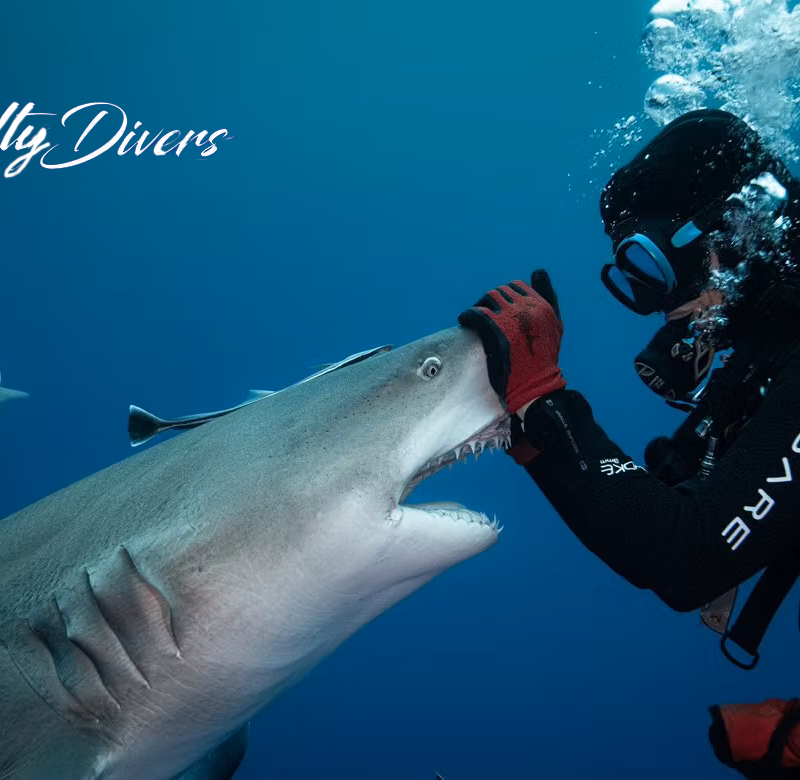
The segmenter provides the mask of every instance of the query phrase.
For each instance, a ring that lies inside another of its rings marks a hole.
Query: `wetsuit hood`
[[[781,160],[769,152],[757,133],[746,123],[730,113],[712,108],[686,113],[668,125],[627,164],[615,172],[603,190],[600,199],[600,209],[606,233],[615,245],[635,231],[650,235],[666,255],[675,272],[677,287],[664,302],[664,311],[668,311],[696,297],[708,281],[707,250],[706,241],[698,240],[678,249],[671,245],[670,238],[679,227],[701,214],[722,205],[732,195],[763,173],[771,173],[788,191],[787,214],[800,224],[800,185]],[[732,251],[721,253],[722,265],[733,268],[743,259]],[[790,251],[797,256],[800,245],[800,231],[795,227],[788,237],[792,244]],[[755,280],[761,292],[769,279]]]

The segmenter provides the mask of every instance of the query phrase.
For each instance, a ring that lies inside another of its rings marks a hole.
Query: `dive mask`
[[[686,248],[700,237],[722,225],[723,207],[722,202],[715,202],[689,220],[675,228],[675,222],[640,225],[616,243],[614,249],[614,262],[603,267],[601,277],[603,284],[619,302],[637,314],[647,315],[670,308],[670,296],[678,290],[678,281],[674,264],[669,257],[680,258],[675,253]],[[699,265],[703,259],[692,252],[690,265]],[[684,265],[689,258],[679,260]]]
[[[642,233],[635,233],[620,241],[615,250],[615,263],[606,265],[600,274],[604,285],[619,302],[636,313],[644,315],[661,310],[668,295],[673,292],[677,284],[675,274],[671,264],[662,250],[652,239]]]

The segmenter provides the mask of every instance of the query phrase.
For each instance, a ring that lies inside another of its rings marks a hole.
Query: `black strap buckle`
[[[724,655],[729,661],[742,670],[749,671],[755,669],[760,659],[759,652],[756,650],[755,654],[748,653],[751,657],[750,662],[744,662],[739,660],[732,654],[728,648],[728,642],[731,635],[727,632],[721,637],[721,648]],[[735,645],[735,640],[732,640]]]

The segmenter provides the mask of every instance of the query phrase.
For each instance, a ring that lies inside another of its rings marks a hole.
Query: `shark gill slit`
[[[161,613],[162,626],[173,646],[177,657],[182,657],[181,649],[175,631],[173,610],[169,601],[162,591],[152,581],[148,579],[137,565],[130,551],[123,545],[121,549],[123,560],[127,563],[135,577],[139,579],[145,589],[153,598],[158,605]]]
[[[139,682],[143,682],[148,689],[150,684],[147,678],[131,656],[129,652],[114,626],[108,619],[103,609],[101,602],[98,598],[88,569],[84,568],[85,579],[88,586],[88,594],[92,600],[101,620],[102,620],[109,631],[114,636],[125,656],[124,661],[128,663],[130,667],[139,677]],[[76,642],[85,652],[89,653],[96,665],[98,665],[98,659],[94,659],[89,648],[80,644],[80,639]]]
[[[9,658],[22,679],[28,687],[59,719],[68,724],[69,720],[65,713],[60,711],[57,703],[51,700],[32,680],[20,664],[15,653],[0,639],[0,646],[5,648]],[[62,694],[70,705],[66,708],[85,712],[87,711],[63,685],[59,677],[56,675]],[[26,623],[25,627],[29,635],[27,638],[31,644],[46,648],[45,644],[34,629]],[[52,658],[48,650],[47,655]],[[85,713],[90,717],[90,713]]]
[[[81,644],[80,640],[70,634],[67,618],[60,604],[56,595],[53,595],[53,602],[61,624],[64,638],[74,648],[75,652],[83,656],[93,669],[104,693],[109,697],[117,709],[121,709],[121,704],[113,694],[102,673],[102,667],[93,656],[88,647]],[[57,673],[64,687],[70,690],[65,681],[61,678],[60,667],[53,648],[45,641],[47,646],[51,653]]]

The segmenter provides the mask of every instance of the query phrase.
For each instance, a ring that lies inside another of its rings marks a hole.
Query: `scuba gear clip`
[[[668,405],[683,411],[690,411],[698,401],[705,389],[717,350],[693,333],[693,321],[688,317],[683,319],[666,323],[636,357],[634,363],[636,373],[651,390],[665,399]]]

